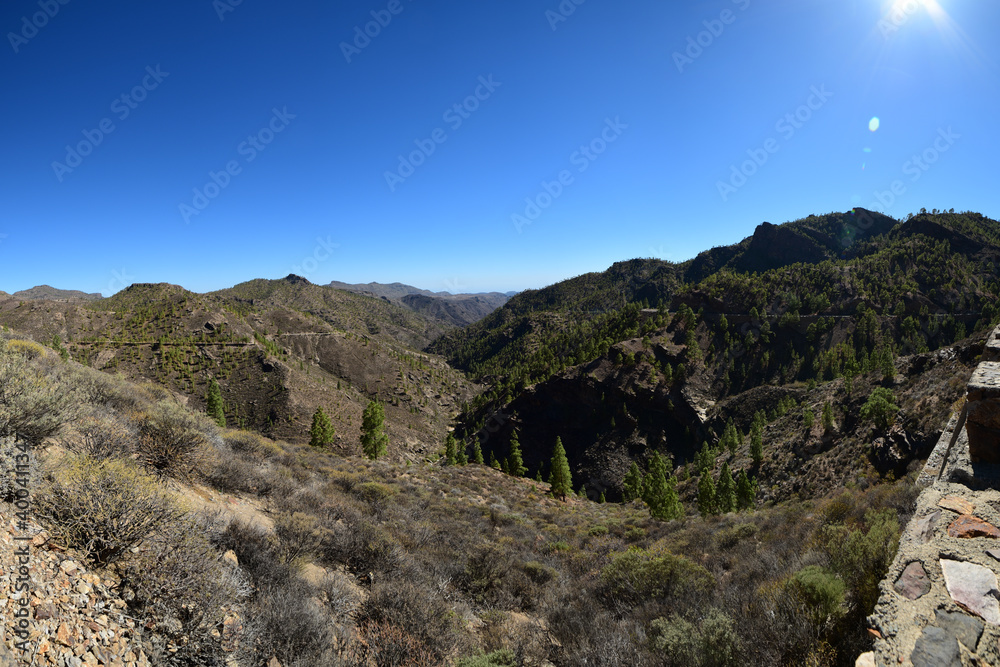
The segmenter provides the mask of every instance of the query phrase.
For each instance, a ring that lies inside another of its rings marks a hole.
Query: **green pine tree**
[[[735,511],[737,504],[736,486],[729,467],[728,463],[724,463],[716,489],[716,508],[719,513],[726,513]]]
[[[457,443],[456,452],[456,464],[460,466],[466,466],[469,462],[466,450],[465,443]]]
[[[332,422],[320,406],[314,414],[310,431],[310,445],[317,447],[326,446],[332,444],[334,440],[335,431]]]
[[[389,438],[385,432],[384,413],[384,407],[378,402],[372,399],[364,411],[361,429],[362,434],[361,443],[363,452],[369,459],[374,460],[386,454]]]
[[[827,433],[834,429],[835,422],[832,407],[829,401],[824,403],[821,419],[824,430]]]
[[[551,470],[548,482],[551,487],[551,491],[552,495],[565,501],[567,494],[572,493],[572,478],[570,468],[566,457],[565,450],[560,437],[557,437],[551,462]]]
[[[737,510],[741,511],[753,509],[755,505],[755,498],[757,490],[757,484],[755,480],[751,481],[747,475],[745,470],[741,470],[736,481],[736,488]]]
[[[457,443],[452,433],[448,433],[445,442],[445,464],[451,466],[456,465],[457,461]]]
[[[507,460],[507,470],[508,474],[518,477],[522,477],[526,475],[527,469],[523,464],[523,457],[516,431],[512,431],[511,439],[509,449],[509,454]]]
[[[541,466],[538,470],[535,477],[535,481],[540,483],[544,483]]]
[[[473,443],[473,454],[472,461],[477,464],[484,465],[484,459],[480,442],[477,438]]]
[[[731,419],[728,420],[722,437],[720,441],[721,448],[727,449],[732,454],[734,455],[740,443],[740,436]]]
[[[605,491],[601,491],[597,503],[602,504],[606,503]]]
[[[676,488],[676,479],[668,472],[666,459],[658,453],[654,453],[650,465],[650,471],[645,481],[643,499],[649,508],[652,517],[665,521],[679,518],[683,516],[683,507],[680,503]]]
[[[226,428],[226,420],[220,386],[214,378],[210,382],[206,396],[206,413],[221,427]]]
[[[490,464],[492,468],[497,470],[501,470],[500,464],[497,460],[493,451],[491,451]]]
[[[716,487],[709,471],[707,470],[702,473],[698,486],[698,504],[699,512],[704,516],[716,513]]]
[[[636,499],[644,497],[644,478],[643,474],[635,461],[633,461],[630,469],[622,481],[624,502],[630,502]]]

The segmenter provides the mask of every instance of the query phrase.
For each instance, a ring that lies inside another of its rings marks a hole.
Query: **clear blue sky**
[[[167,3],[66,0],[7,0],[0,9],[0,87],[4,92],[0,172],[0,289],[10,292],[39,284],[109,293],[131,282],[168,281],[200,292],[296,271],[314,282],[405,282],[436,290],[487,291],[538,287],[637,256],[680,260],[749,235],[760,221],[779,222],[856,206],[878,207],[899,218],[922,207],[975,210],[998,217],[997,121],[1000,3],[969,0],[773,0],[653,1],[563,0],[298,2],[183,0]],[[525,199],[547,206],[535,212]]]

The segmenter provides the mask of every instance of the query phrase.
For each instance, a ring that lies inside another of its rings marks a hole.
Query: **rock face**
[[[995,595],[998,585],[996,574],[985,567],[972,563],[941,558],[940,562],[947,589],[953,600],[961,607],[973,613],[994,625],[1000,625],[1000,603]]]
[[[914,561],[907,566],[900,577],[895,584],[895,590],[908,599],[915,600],[930,592],[930,582],[926,571],[922,563],[918,561]]]
[[[970,456],[973,463],[1000,463],[1000,361],[980,362],[969,383],[968,398],[969,408],[967,426]]]
[[[948,532],[949,536],[959,538],[970,539],[968,538],[986,537],[995,539],[1000,537],[1000,530],[988,522],[971,515],[965,514],[960,516],[949,525]]]

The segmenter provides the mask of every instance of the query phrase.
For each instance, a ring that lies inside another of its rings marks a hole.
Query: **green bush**
[[[638,603],[647,600],[707,591],[715,584],[712,576],[705,568],[682,557],[657,548],[647,550],[632,546],[625,552],[614,554],[611,563],[600,572],[607,598]]]
[[[162,489],[156,479],[144,473],[130,462],[116,459],[100,460],[84,455],[70,455],[44,480],[36,496],[38,515],[47,524],[55,540],[80,550],[97,563],[105,564],[117,560],[128,550],[162,526],[178,518],[182,514]]]
[[[800,570],[793,575],[789,582],[789,589],[808,609],[813,623],[818,626],[822,625],[829,618],[839,616],[842,612],[845,588],[845,583],[833,574],[816,565],[811,565]]]
[[[727,667],[739,664],[739,639],[733,620],[721,610],[714,608],[709,610],[698,626],[678,615],[654,619],[651,624],[652,636],[651,647],[672,665],[679,667]]]
[[[455,662],[455,667],[517,667],[518,663],[515,653],[510,649],[506,648],[502,648],[487,654],[483,654],[462,658]]]

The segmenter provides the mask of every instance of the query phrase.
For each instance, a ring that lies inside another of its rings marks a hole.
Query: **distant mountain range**
[[[469,294],[454,294],[447,292],[435,292],[396,282],[387,284],[373,282],[365,284],[351,284],[334,281],[328,285],[336,289],[379,297],[436,320],[460,327],[479,321],[507,302],[516,292],[501,293],[496,292]]]
[[[76,290],[65,290],[54,288],[48,285],[41,285],[29,289],[16,292],[11,295],[14,298],[25,300],[59,300],[80,299],[90,301],[98,300],[104,297],[99,293],[87,293]]]

